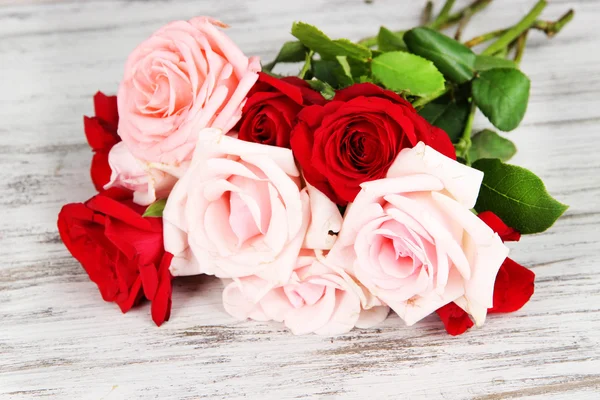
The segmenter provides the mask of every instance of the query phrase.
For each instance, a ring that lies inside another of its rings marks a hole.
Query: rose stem
[[[435,21],[425,26],[437,30],[449,27],[457,23],[468,13],[473,15],[480,11],[493,1],[491,0],[475,0],[474,2],[460,10],[457,13],[448,15],[447,18],[442,21]],[[371,36],[362,39],[357,42],[359,44],[368,47],[374,47],[377,43],[377,36]],[[405,31],[401,30],[400,31],[396,31],[393,33],[400,33]]]
[[[555,22],[547,21],[536,21],[534,28],[539,29],[544,31],[548,37],[553,37],[562,30],[562,28],[572,20],[574,16],[574,10],[571,9]]]
[[[536,20],[530,28],[544,31],[547,36],[551,38],[561,31],[567,23],[571,21],[574,16],[574,10],[570,10],[558,20],[554,22],[550,21],[544,21]],[[486,33],[482,35],[475,37],[464,43],[468,47],[473,47],[498,37],[505,33],[510,29],[501,29]]]
[[[462,18],[458,25],[454,38],[455,40],[460,41],[462,36],[463,31],[466,26],[470,20],[472,16],[472,14],[468,13]]]
[[[433,1],[429,0],[423,10],[421,20],[421,24],[424,25],[428,24],[431,21],[433,9]]]
[[[303,78],[307,75],[305,74],[310,70],[312,58],[315,52],[311,50],[306,56],[305,62],[298,76],[301,79],[305,79]]]
[[[480,44],[488,41],[498,37],[505,33],[508,29],[499,29],[501,30],[497,30],[489,32],[479,36],[475,37],[464,43],[466,47],[473,47]]]
[[[471,102],[471,107],[465,127],[461,136],[458,142],[455,146],[456,152],[457,157],[460,157],[466,160],[468,166],[470,164],[468,158],[468,152],[472,144],[471,140],[471,136],[475,114],[477,108],[474,101]]]
[[[496,53],[507,46],[521,35],[525,31],[529,29],[546,6],[548,2],[545,0],[539,0],[529,13],[518,23],[499,37],[497,41],[484,50],[481,54],[486,55],[492,55]]]
[[[502,58],[506,58],[510,50],[510,45],[508,46],[503,48],[499,51],[496,53],[492,55],[495,57]],[[512,46],[512,43],[511,44]]]
[[[438,21],[438,19],[432,23],[427,26],[429,27],[438,30],[446,28],[451,26],[459,22],[467,15],[473,15],[482,10],[490,4],[493,0],[475,0],[475,1],[454,14],[448,15],[444,20]]]
[[[514,60],[517,64],[517,66],[521,62],[524,52],[527,40],[528,34],[529,31],[526,31],[522,34],[521,34],[517,40],[516,49]]]
[[[434,26],[443,24],[447,19],[450,14],[451,8],[453,7],[456,0],[446,0],[440,12],[436,18],[430,25],[432,27]]]

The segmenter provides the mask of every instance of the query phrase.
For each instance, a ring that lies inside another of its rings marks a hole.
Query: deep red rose
[[[111,170],[108,161],[108,154],[111,148],[121,140],[117,133],[118,121],[117,100],[117,96],[107,96],[100,92],[97,92],[94,98],[95,117],[90,117],[84,116],[84,129],[87,140],[94,153],[91,165],[91,177],[95,187],[99,192],[103,191],[103,187],[110,181]]]
[[[522,266],[509,258],[506,258],[499,271],[496,278],[494,290],[493,307],[487,310],[490,313],[496,313],[513,312],[523,307],[529,300],[533,294],[535,276],[534,272]],[[485,211],[478,215],[488,226],[498,234],[503,241],[519,241],[521,236],[520,232],[508,226],[496,215],[490,211]]]
[[[533,294],[535,276],[534,272],[526,268],[515,262],[511,258],[506,258],[499,271],[495,282],[493,302],[493,307],[488,309],[488,313],[504,313],[517,311],[527,303]]]
[[[258,80],[249,93],[247,101],[243,108],[242,117],[237,126],[239,133],[238,138],[242,140],[281,147],[290,148],[290,133],[298,113],[307,105],[318,104],[324,104],[325,100],[319,93],[311,89],[305,81],[296,77],[286,77],[279,79],[261,72]]]
[[[519,241],[521,236],[520,232],[512,228],[507,226],[497,215],[490,211],[485,211],[478,214],[478,217],[486,223],[493,231],[497,233],[504,242],[511,241]]]
[[[436,311],[443,323],[446,330],[450,335],[456,336],[463,333],[474,325],[469,316],[465,311],[453,302],[447,304]]]
[[[364,182],[384,178],[390,166],[403,148],[412,148],[420,141],[452,159],[456,158],[454,148],[447,134],[442,130],[431,125],[417,113],[411,104],[396,94],[369,83],[355,85],[337,92],[333,100],[323,105],[308,106],[299,113],[297,122],[291,133],[291,145],[294,155],[302,168],[306,180],[325,194],[334,202],[342,206],[353,201],[360,190],[360,184]]]
[[[525,305],[534,293],[534,287],[535,273],[517,263],[510,258],[506,258],[500,268],[495,281],[493,299],[493,307],[488,309],[488,313],[504,313],[517,311]],[[437,310],[448,333],[452,335],[460,335],[473,325],[468,314],[453,302]],[[521,234],[516,230],[508,226],[497,216],[493,212],[485,211],[478,215],[488,226],[498,234],[503,241],[519,241]]]
[[[163,243],[163,226],[161,218],[142,218],[145,207],[134,204],[131,193],[120,189],[112,188],[93,197],[85,203],[75,203],[64,205],[58,217],[58,230],[64,243],[73,256],[79,261],[99,290],[104,300],[117,303],[123,313],[127,312],[144,297],[152,301],[152,318],[159,327],[169,317],[171,305],[171,276],[169,270],[172,255],[165,253]]]

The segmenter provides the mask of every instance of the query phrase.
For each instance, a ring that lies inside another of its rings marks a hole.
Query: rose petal
[[[483,173],[473,168],[468,167],[445,156],[421,142],[411,149],[406,149],[402,150],[388,171],[387,178],[393,178],[417,174],[426,174],[438,177],[441,181],[446,189],[460,204],[469,209],[474,207],[483,177]]]

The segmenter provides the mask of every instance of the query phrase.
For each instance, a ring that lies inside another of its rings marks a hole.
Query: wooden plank
[[[287,39],[294,19],[313,23],[332,36],[357,39],[375,33],[381,24],[393,28],[411,27],[419,20],[421,2],[376,0],[371,5],[358,0],[307,0],[300,2],[257,0],[199,1],[86,1],[5,2],[0,9],[0,203],[4,212],[0,222],[0,396],[4,398],[25,399],[40,397],[112,399],[153,398],[383,398],[464,399],[558,398],[597,399],[600,386],[600,279],[597,268],[600,250],[600,134],[600,35],[594,27],[600,17],[599,1],[552,1],[544,15],[554,19],[572,6],[578,12],[574,21],[551,42],[539,33],[532,33],[522,67],[532,80],[531,102],[523,125],[509,136],[521,150],[513,162],[536,171],[559,200],[572,206],[551,232],[526,238],[513,247],[512,257],[537,272],[536,294],[526,307],[515,314],[490,316],[485,326],[455,338],[447,335],[435,315],[409,329],[393,316],[376,330],[355,330],[339,337],[293,336],[277,323],[236,322],[224,312],[220,299],[221,283],[210,277],[175,279],[172,320],[156,329],[145,306],[122,316],[115,305],[102,302],[93,284],[62,246],[55,228],[56,215],[63,203],[86,200],[93,192],[87,173],[91,155],[82,132],[82,115],[92,113],[92,96],[96,90],[115,92],[127,54],[155,29],[169,21],[206,13],[231,24],[230,35],[247,54],[256,54],[269,61]],[[494,3],[468,26],[463,38],[514,23],[534,1],[508,0]],[[482,117],[477,119],[477,127],[488,126]]]

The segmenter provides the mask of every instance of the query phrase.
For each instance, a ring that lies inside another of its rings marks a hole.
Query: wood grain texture
[[[578,14],[573,22],[551,42],[538,32],[532,33],[522,67],[532,80],[531,102],[522,126],[510,134],[520,151],[513,162],[533,170],[543,178],[552,194],[572,207],[550,232],[525,238],[513,248],[512,257],[537,273],[536,292],[530,303],[516,314],[490,316],[485,326],[456,338],[448,336],[435,315],[410,328],[392,316],[377,330],[355,330],[339,337],[293,336],[277,323],[235,322],[220,305],[221,284],[207,276],[175,280],[172,319],[159,329],[152,324],[147,306],[122,315],[114,304],[104,303],[80,266],[68,254],[56,233],[55,218],[63,203],[86,200],[94,191],[87,175],[91,156],[82,131],[82,115],[92,113],[92,95],[98,90],[115,93],[127,54],[152,31],[171,20],[206,14],[231,24],[230,35],[245,52],[270,60],[289,35],[292,20],[303,20],[317,25],[332,36],[357,39],[375,33],[381,24],[394,28],[409,27],[417,23],[424,1],[376,0],[371,5],[359,0],[239,0],[213,1],[203,0],[165,1],[88,0],[84,1],[5,1],[0,9],[0,195],[0,399],[58,398],[63,399],[209,398],[214,399],[360,398],[461,399],[598,399],[600,388],[600,133],[600,2],[596,0],[553,0],[543,15],[553,19],[572,6]],[[463,38],[514,23],[535,1],[505,0],[495,2],[470,24]],[[488,126],[481,117],[476,126]]]

